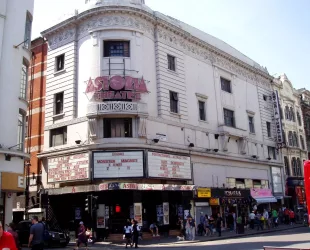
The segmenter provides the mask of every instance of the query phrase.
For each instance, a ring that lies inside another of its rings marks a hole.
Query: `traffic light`
[[[89,194],[85,200],[85,210],[86,212],[90,212],[91,208],[92,196],[90,195]]]
[[[96,211],[98,208],[98,203],[97,199],[98,201],[98,196],[92,196],[92,204],[91,202],[92,206],[92,211]]]

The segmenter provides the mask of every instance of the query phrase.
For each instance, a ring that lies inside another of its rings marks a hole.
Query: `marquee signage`
[[[89,157],[88,153],[83,153],[79,154],[57,157],[48,159],[48,183],[69,181],[89,179]]]
[[[130,177],[143,177],[144,174],[143,169],[143,151],[125,151],[123,152],[94,152],[94,178],[109,178]]]
[[[100,76],[94,79],[89,78],[86,89],[85,94],[93,94],[92,98],[96,100],[131,100],[136,101],[141,99],[141,93],[148,93],[147,88],[145,82],[143,78],[135,78],[128,76],[122,77],[124,76],[115,75],[117,76]]]
[[[250,195],[250,190],[248,189],[229,189],[215,188],[211,188],[212,198],[218,198],[235,199],[241,199],[248,198]]]
[[[149,151],[148,154],[148,176],[158,178],[177,179],[190,180],[192,177],[191,172],[191,168],[190,157],[186,156],[176,155],[157,152],[153,152]]]
[[[279,99],[278,95],[278,91],[276,89],[272,94],[272,98],[274,113],[274,117],[276,125],[276,138],[279,148],[283,147],[284,142],[282,126],[280,108]]]

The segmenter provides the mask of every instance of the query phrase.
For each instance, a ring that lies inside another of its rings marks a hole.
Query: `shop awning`
[[[274,197],[265,197],[261,198],[254,198],[257,202],[258,203],[260,204],[265,203],[273,203],[277,202],[277,199]]]

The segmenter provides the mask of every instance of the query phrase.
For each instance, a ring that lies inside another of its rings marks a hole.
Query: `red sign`
[[[304,205],[305,201],[304,196],[304,190],[302,186],[296,186],[295,189],[296,194],[298,201],[299,205]]]
[[[307,210],[310,211],[310,161],[305,161],[304,164],[304,182],[306,198]],[[310,225],[310,214],[308,211],[308,221]]]
[[[94,79],[89,78],[86,89],[85,94],[93,93],[94,94],[93,98],[97,100],[111,100],[115,99],[132,100],[141,100],[141,93],[148,93],[147,88],[145,82],[143,78],[139,79],[140,78],[133,78],[129,76],[122,77],[122,76],[101,76]]]

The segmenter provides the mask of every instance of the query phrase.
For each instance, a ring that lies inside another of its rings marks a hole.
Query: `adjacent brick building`
[[[41,37],[39,37],[31,42],[31,48],[32,54],[28,78],[27,96],[29,105],[28,107],[26,119],[27,123],[25,145],[25,150],[30,156],[30,160],[28,166],[26,163],[25,175],[27,176],[26,191],[26,196],[22,193],[16,197],[16,202],[14,202],[14,220],[16,221],[20,220],[24,213],[25,207],[34,208],[39,208],[39,191],[43,188],[41,184],[41,168],[42,164],[40,159],[38,159],[37,154],[41,152],[44,138],[44,127],[45,105],[46,70],[47,44],[45,40]],[[28,190],[27,185],[29,188],[29,196],[26,198]]]

